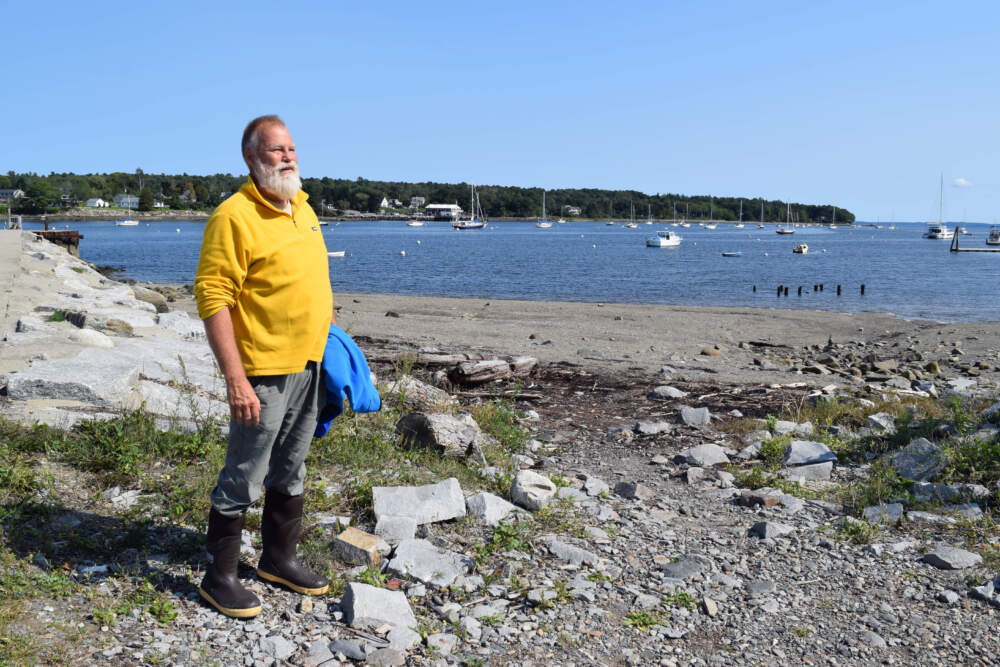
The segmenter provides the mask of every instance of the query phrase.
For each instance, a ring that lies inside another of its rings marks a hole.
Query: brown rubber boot
[[[213,557],[213,562],[208,568],[199,588],[201,597],[223,614],[231,617],[246,618],[258,615],[262,609],[260,601],[256,595],[242,586],[237,575],[241,541],[241,533],[244,521],[243,514],[235,518],[226,517],[212,508],[209,517],[206,545],[208,551]]]
[[[261,526],[263,549],[257,572],[260,577],[266,580],[283,585],[299,593],[310,595],[320,595],[326,592],[330,586],[327,579],[303,567],[297,560],[296,549],[300,535],[303,507],[303,495],[289,496],[269,489],[266,493]]]

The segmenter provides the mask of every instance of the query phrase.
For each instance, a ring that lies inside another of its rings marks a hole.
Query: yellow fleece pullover
[[[309,196],[300,190],[291,202],[291,214],[278,210],[261,195],[252,178],[215,210],[206,225],[194,287],[200,318],[205,319],[224,308],[230,308],[236,341],[247,376],[290,374],[304,370],[307,361],[322,361],[333,308],[327,252],[317,217],[306,201]]]

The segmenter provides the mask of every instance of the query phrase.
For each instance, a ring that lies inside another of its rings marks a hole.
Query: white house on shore
[[[113,200],[116,206],[124,207],[134,209],[138,207],[139,201],[139,197],[131,194],[118,194],[113,197]]]
[[[426,214],[433,215],[435,220],[453,220],[458,219],[462,212],[461,206],[453,204],[428,204],[424,210]]]
[[[95,208],[105,208],[109,207],[109,203],[101,198],[91,198],[86,201],[85,206]]]
[[[6,189],[0,189],[0,203],[9,203],[13,199],[23,198],[25,194],[23,190],[11,188]]]

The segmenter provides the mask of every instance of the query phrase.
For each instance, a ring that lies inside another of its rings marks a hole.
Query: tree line
[[[13,211],[28,213],[54,212],[69,206],[81,205],[88,199],[96,197],[111,201],[115,195],[126,192],[139,195],[139,210],[151,210],[158,201],[166,208],[210,210],[242,186],[247,177],[228,174],[200,175],[147,174],[139,169],[129,173],[92,174],[52,173],[46,176],[11,171],[0,175],[0,188],[19,188],[26,194],[13,203]],[[634,214],[640,221],[648,215],[659,220],[672,219],[737,221],[742,201],[742,220],[759,223],[763,203],[763,221],[830,222],[834,219],[834,205],[790,202],[749,197],[721,197],[667,193],[649,194],[631,190],[585,189],[555,189],[546,191],[547,213],[553,217],[596,219],[629,219]],[[303,188],[310,196],[309,202],[318,213],[330,215],[350,211],[379,214],[383,198],[400,201],[399,212],[414,212],[408,207],[412,198],[423,197],[426,203],[457,204],[468,211],[471,186],[467,183],[399,182],[335,178],[303,178]],[[542,189],[493,185],[477,185],[476,189],[483,210],[488,218],[531,218],[541,216]],[[849,211],[837,206],[835,216],[836,222],[851,223],[856,217]]]

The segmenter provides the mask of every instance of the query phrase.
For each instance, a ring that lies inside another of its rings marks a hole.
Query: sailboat
[[[630,221],[624,226],[628,228],[633,229],[638,228],[638,224],[635,222],[634,213],[634,204],[630,201],[630,207],[631,211],[630,216]]]
[[[651,206],[650,204],[647,204],[647,219],[646,224],[648,225],[652,225]]]
[[[138,226],[139,222],[131,218],[131,212],[129,202],[130,201],[127,197],[127,189],[124,190],[126,197],[125,199],[127,212],[125,218],[117,222],[116,226],[130,227],[134,226]]]
[[[923,237],[925,238],[939,240],[948,240],[953,239],[954,233],[943,224],[943,172],[941,176],[939,203],[939,218],[937,223],[928,223],[928,228]]]
[[[706,229],[712,230],[716,229],[716,224],[712,222],[714,215],[714,197],[710,197],[710,208],[709,221],[706,223],[700,223],[700,227],[701,226]]]
[[[786,201],[786,222],[784,227],[778,226],[775,232],[780,235],[790,235],[795,233],[795,231],[790,224],[791,220],[790,209],[790,203]]]
[[[540,220],[536,223],[536,227],[541,228],[550,228],[553,224],[547,220],[546,213],[545,196],[545,192],[543,189],[542,210],[542,215]]]
[[[744,228],[744,224],[742,223],[743,207],[743,201],[741,198],[740,205],[739,218],[738,222],[734,226],[734,228],[740,229]]]
[[[609,204],[609,217],[605,224],[609,226],[614,226],[613,215],[613,200]]]
[[[475,188],[474,182],[471,183],[469,220],[457,220],[452,223],[453,229],[460,230],[484,229],[486,224],[485,217],[481,215],[481,209],[477,208],[478,198]]]

